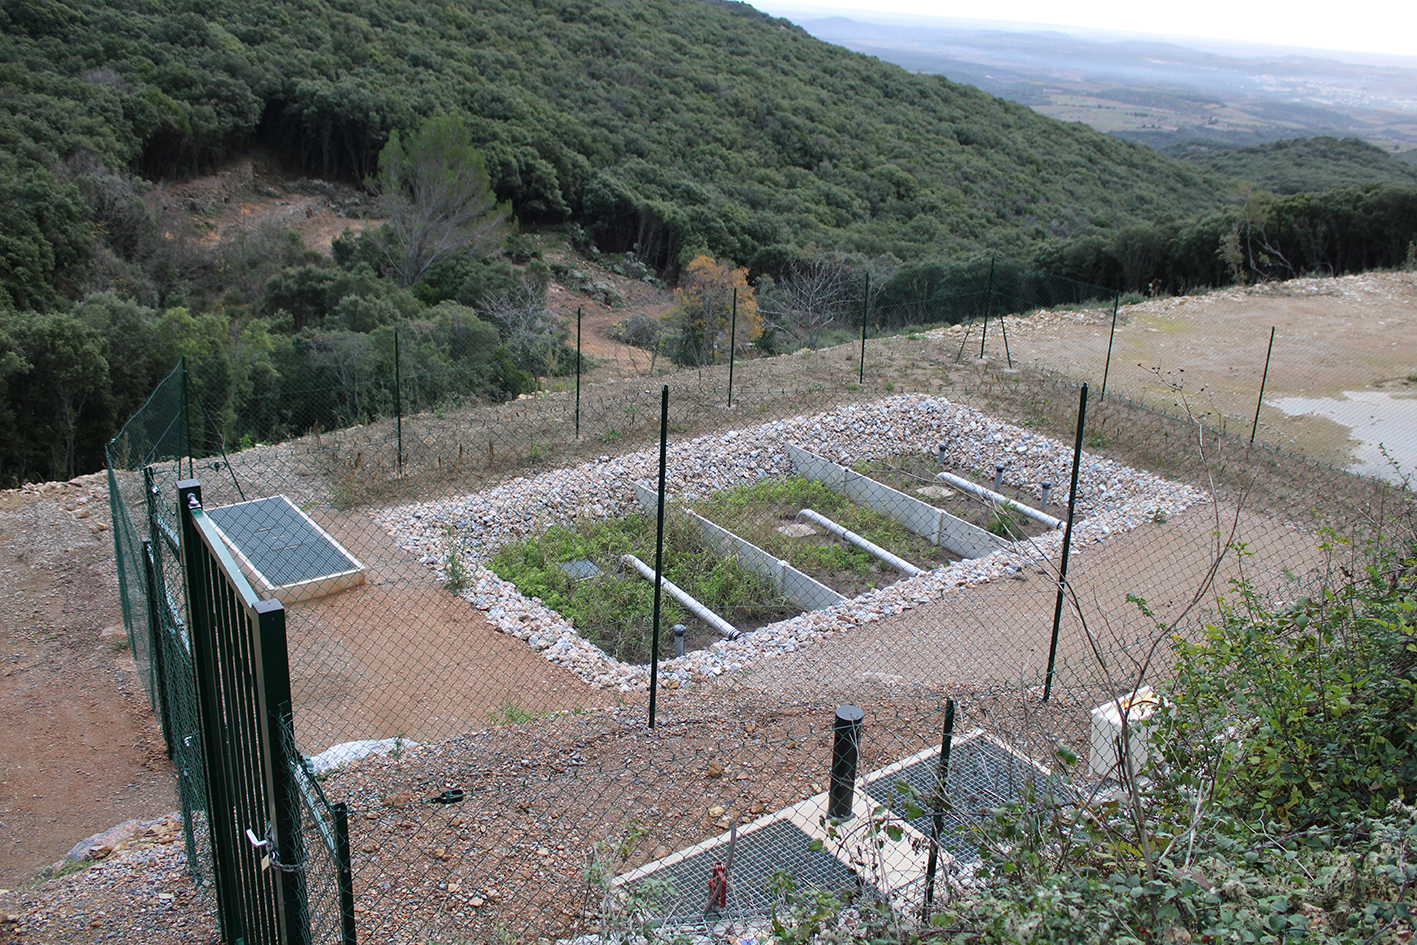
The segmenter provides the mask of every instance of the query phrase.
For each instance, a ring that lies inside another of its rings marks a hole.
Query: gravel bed
[[[401,546],[445,581],[450,544],[455,542],[473,579],[461,596],[486,613],[493,625],[599,688],[628,692],[648,689],[649,667],[620,662],[580,636],[564,618],[493,574],[484,564],[506,543],[542,533],[553,524],[572,526],[577,519],[614,517],[638,510],[633,483],[658,480],[657,448],[514,480],[487,491],[463,497],[415,503],[371,513]],[[914,452],[933,455],[945,443],[948,468],[967,472],[1006,464],[1002,490],[1038,502],[1043,481],[1052,482],[1054,509],[1066,508],[1072,451],[1065,444],[944,399],[908,393],[882,400],[667,445],[667,493],[684,500],[746,483],[793,473],[785,446],[792,443],[846,465]],[[660,664],[658,682],[670,689],[714,678],[810,645],[828,633],[854,628],[934,602],[947,595],[1059,557],[1063,532],[1051,532],[983,558],[956,562],[823,610],[805,613]],[[1079,478],[1074,546],[1103,540],[1154,518],[1174,516],[1203,498],[1199,490],[1084,453]]]

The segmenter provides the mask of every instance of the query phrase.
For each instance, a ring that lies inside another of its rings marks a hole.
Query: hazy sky
[[[1173,0],[1169,2],[1118,2],[1114,0],[1050,0],[1018,0],[993,6],[935,0],[880,0],[864,3],[859,0],[750,0],[759,10],[796,19],[787,9],[830,8],[901,12],[946,18],[1004,20],[1030,24],[1052,24],[1179,37],[1200,37],[1316,49],[1343,50],[1417,57],[1417,4],[1411,0],[1349,0],[1321,3],[1310,0]]]

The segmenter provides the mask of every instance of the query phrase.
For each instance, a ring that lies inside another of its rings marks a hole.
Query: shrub
[[[1393,942],[1409,940],[1413,932],[1412,891],[1417,885],[1417,813],[1409,803],[1417,786],[1417,633],[1412,625],[1417,586],[1413,556],[1375,555],[1368,567],[1353,569],[1342,583],[1282,607],[1265,602],[1248,584],[1239,583],[1214,622],[1194,639],[1173,638],[1177,667],[1149,724],[1153,761],[1146,784],[1117,772],[1123,788],[1103,795],[1066,778],[1077,758],[1060,751],[1066,791],[1052,796],[1027,795],[995,810],[978,835],[981,864],[971,893],[934,917],[935,925],[952,926],[962,942]]]

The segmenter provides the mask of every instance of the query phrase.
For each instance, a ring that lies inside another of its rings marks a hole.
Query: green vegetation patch
[[[583,520],[574,528],[554,526],[541,536],[507,545],[487,564],[496,575],[515,584],[523,596],[536,597],[572,622],[580,634],[620,660],[633,663],[648,663],[653,630],[653,583],[620,562],[623,555],[632,554],[654,566],[655,520],[638,514],[602,520]],[[739,629],[750,629],[791,616],[797,611],[783,602],[766,582],[742,568],[735,558],[719,556],[703,548],[692,525],[679,515],[666,515],[663,570],[666,577]],[[659,653],[661,659],[673,657],[673,624],[686,625],[685,650],[700,649],[721,638],[665,593],[661,601],[661,635]],[[588,560],[600,574],[580,581],[561,565]]]
[[[848,597],[894,583],[904,575],[862,550],[813,525],[818,534],[795,538],[778,530],[795,522],[800,511],[809,508],[925,570],[956,560],[946,550],[912,534],[894,520],[850,501],[821,483],[795,476],[768,480],[721,492],[695,507],[695,511]]]

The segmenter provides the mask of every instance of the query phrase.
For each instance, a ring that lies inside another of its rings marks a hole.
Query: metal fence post
[[[988,321],[992,312],[992,306],[994,294],[995,278],[995,258],[991,256],[991,264],[986,292],[986,310],[981,335],[980,356],[983,360],[985,353],[985,344],[987,336],[987,329]]]
[[[331,806],[335,816],[334,827],[336,838],[336,849],[341,919],[341,945],[356,945],[356,925],[354,909],[354,899],[347,803],[340,801]]]
[[[648,726],[654,729],[656,718],[657,675],[663,575],[662,566],[665,507],[667,441],[667,424],[669,393],[669,387],[666,383],[662,388],[659,462],[657,527],[655,561],[655,581],[653,601],[652,634],[650,661],[650,684],[648,715]]]
[[[296,762],[291,714],[291,696],[284,606],[278,599],[255,603],[256,627],[254,637],[259,705],[265,710],[258,719],[262,762],[267,782],[267,815],[272,826],[272,865],[277,868],[280,887],[280,921],[285,933],[282,941],[294,945],[309,945],[309,925],[305,918],[303,906],[306,900],[304,843],[300,825],[300,798],[291,765]]]
[[[870,275],[869,270],[866,274],[865,287],[862,303],[862,324],[861,347],[859,377],[858,382],[864,384],[864,369],[869,307],[870,287]]]
[[[1080,394],[1073,463],[1068,503],[1068,511],[1061,555],[1060,569],[1043,699],[1044,703],[1049,700],[1054,676],[1056,656],[1067,575],[1071,539],[1079,474],[1081,451],[1085,425],[1088,390],[1087,384],[1082,384]]]
[[[192,439],[188,398],[190,382],[186,356],[182,355],[179,360],[182,379],[180,397],[180,408],[182,416],[182,424],[180,428],[180,436],[185,439],[185,449],[180,446],[177,458],[178,466],[178,474],[180,477],[180,466],[182,455],[185,451],[188,458],[189,468],[188,473],[189,479],[195,480],[193,461],[194,449]]]
[[[580,438],[581,386],[582,362],[582,309],[578,306],[576,315],[577,319],[576,365],[575,412],[574,424],[576,440]]]
[[[1110,361],[1113,349],[1120,297],[1120,292],[1114,295],[1114,301],[1107,353],[1104,368],[1104,375],[1099,398],[1101,400],[1105,400],[1107,382],[1110,369]]]
[[[736,348],[736,336],[737,304],[738,296],[736,286],[733,291],[730,337],[727,407],[732,408],[733,379]]]
[[[210,643],[212,632],[210,617],[212,606],[208,572],[202,560],[201,540],[192,519],[192,510],[201,508],[201,485],[195,479],[177,482],[178,509],[181,525],[181,542],[187,589],[194,673],[197,683],[198,711],[204,749],[202,758],[206,778],[209,840],[213,851],[213,881],[221,931],[225,937],[244,936],[244,930],[229,928],[230,921],[241,914],[241,895],[230,867],[236,838],[223,828],[228,819],[215,814],[232,810],[233,801],[229,794],[231,783],[217,746],[223,744],[222,707],[216,695],[217,681],[216,656]]]
[[[171,719],[168,676],[165,666],[165,640],[159,608],[159,595],[152,539],[145,538],[141,540],[143,548],[144,575],[148,607],[149,660],[154,700],[158,706],[158,713],[167,750],[167,758],[173,759],[176,737]]]
[[[947,699],[944,725],[935,788],[931,801],[932,810],[930,844],[925,877],[924,899],[921,920],[928,923],[933,901],[939,850],[939,839],[943,829],[943,819],[949,763],[955,720],[955,700]]]
[[[400,473],[403,471],[404,453],[402,442],[401,370],[399,331],[397,327],[393,330],[394,352],[394,407],[396,416],[397,432],[397,466]]]
[[[1263,402],[1264,391],[1267,383],[1267,375],[1270,364],[1276,328],[1272,326],[1269,341],[1264,369],[1262,377],[1252,430],[1248,444],[1253,445],[1256,436],[1258,421]]]

